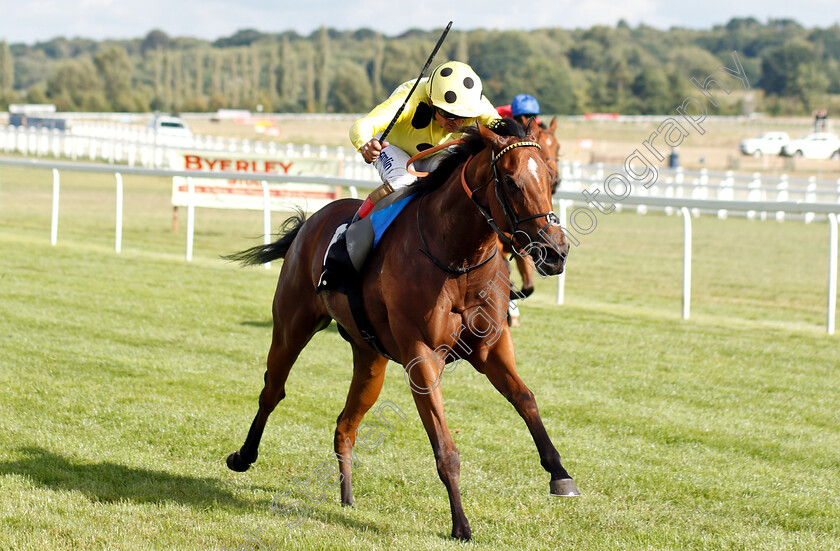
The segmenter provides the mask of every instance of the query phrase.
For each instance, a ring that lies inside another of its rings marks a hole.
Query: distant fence
[[[769,125],[774,127],[783,126],[800,128],[804,131],[813,128],[814,122],[813,118],[801,117],[771,117],[757,113],[750,115],[707,115],[703,121],[710,122],[722,122],[750,126],[762,126]],[[660,114],[640,115],[631,115],[612,113],[591,113],[582,115],[576,115],[558,116],[559,121],[578,122],[584,121],[592,123],[607,122],[615,122],[627,124],[646,124],[653,123],[657,125],[668,115],[664,113]]]
[[[794,201],[785,196],[777,195],[772,201],[758,200],[748,194],[757,188],[747,186],[747,197],[743,199],[728,199],[659,195],[646,195],[640,192],[643,186],[637,186],[639,192],[626,197],[620,203],[626,206],[634,206],[641,213],[640,207],[661,209],[679,213],[684,219],[683,304],[682,315],[686,319],[690,316],[691,287],[692,213],[696,215],[701,212],[754,214],[771,213],[778,220],[786,214],[802,215],[807,222],[819,215],[827,218],[829,230],[829,266],[826,328],[829,334],[834,334],[835,328],[838,263],[838,217],[840,206],[836,199],[832,202]],[[0,158],[0,165],[53,170],[53,204],[51,230],[51,243],[55,244],[57,240],[60,184],[60,170],[85,172],[110,173],[115,175],[117,195],[117,219],[115,231],[115,251],[121,251],[122,219],[122,174],[132,174],[163,177],[184,177],[189,182],[194,178],[242,179],[242,172],[204,172],[62,162],[47,162],[35,160]],[[264,174],[258,177],[266,190],[268,182],[311,183],[349,187],[355,197],[356,188],[369,189],[378,185],[379,179],[354,179],[319,176]],[[579,190],[564,189],[555,193],[561,224],[569,232],[587,233],[575,227],[575,209],[568,216],[568,210],[586,202]],[[195,203],[188,200],[187,260],[192,260],[192,249]],[[264,223],[266,244],[270,238],[270,194],[265,193]],[[563,303],[565,278],[561,274],[558,278],[557,303]],[[581,186],[584,179],[578,174],[564,183],[564,187]],[[673,182],[673,189],[684,189]],[[695,189],[707,190],[709,186],[700,186]],[[662,185],[658,184],[651,189],[660,189]]]
[[[32,128],[0,126],[0,151],[13,152],[31,156],[50,156],[75,160],[101,160],[111,163],[132,166],[177,168],[181,166],[176,154],[186,150],[194,152],[248,154],[273,157],[282,162],[310,159],[335,166],[328,172],[341,178],[374,180],[378,178],[376,170],[351,148],[304,145],[200,135],[189,137],[167,136],[142,127],[111,123],[85,123],[75,125],[72,132]],[[840,179],[792,178],[785,174],[774,176],[758,173],[713,172],[703,169],[695,171],[657,167],[660,177],[654,189],[648,190],[638,186],[638,195],[654,194],[678,198],[768,201],[840,202]],[[603,182],[606,175],[623,170],[620,166],[563,161],[560,165],[564,191],[580,191]],[[756,210],[742,213],[750,218],[766,216]],[[642,204],[635,208],[642,214],[649,206]],[[716,214],[725,218],[728,214],[725,208]],[[809,222],[813,217],[806,213],[804,221]],[[666,212],[672,213],[674,207],[665,207]],[[782,212],[775,215],[783,218],[786,213]]]
[[[791,178],[786,174],[774,176],[759,173],[711,172],[706,169],[695,171],[657,167],[658,179],[649,189],[639,184],[633,186],[634,197],[658,196],[667,198],[716,199],[721,201],[788,202],[793,201],[840,204],[840,178],[834,180],[818,179],[813,176],[806,178]],[[601,187],[606,177],[613,173],[624,173],[624,167],[606,165],[602,163],[588,165],[564,162],[560,165],[563,191],[578,192],[578,197],[582,199],[581,192],[587,189]],[[704,213],[717,214],[721,219],[731,215],[765,219],[769,213],[781,222],[788,214],[800,215],[808,223],[814,219],[814,213],[760,208],[747,209],[743,211],[729,209],[724,206]],[[659,205],[649,204],[640,199],[634,206],[639,214],[644,214],[648,208],[658,208],[671,215],[678,205]],[[623,201],[616,204],[617,211],[622,209]],[[696,215],[700,212],[696,210],[692,213]]]
[[[67,171],[114,174],[117,194],[115,237],[115,250],[120,253],[122,236],[123,189],[122,176],[126,174],[161,177],[184,178],[187,182],[187,230],[186,261],[192,261],[194,226],[194,213],[198,202],[193,183],[195,179],[208,179],[241,180],[246,175],[241,172],[215,172],[163,169],[66,162],[54,162],[26,159],[0,158],[0,165],[51,170],[53,175],[52,211],[51,216],[51,244],[57,244],[58,230],[60,186],[60,171]],[[259,180],[264,190],[264,237],[267,243],[271,235],[271,221],[272,199],[267,183],[320,184],[348,187],[352,196],[357,196],[357,188],[372,189],[376,184],[369,180],[359,180],[322,176],[291,175],[281,174],[247,174],[248,179]]]
[[[176,153],[185,150],[210,153],[238,153],[270,156],[281,160],[308,159],[319,159],[336,164],[335,174],[341,177],[353,179],[378,178],[376,169],[365,163],[359,154],[352,148],[303,145],[205,135],[177,136],[158,133],[151,129],[124,124],[93,122],[76,124],[68,131],[12,126],[0,126],[0,150],[9,153],[19,153],[26,156],[65,158],[73,160],[100,160],[113,164],[125,164],[131,167],[161,168],[177,166]]]
[[[366,113],[254,113],[247,110],[221,110],[217,112],[181,113],[181,117],[187,120],[203,120],[247,117],[277,121],[292,120],[332,120],[355,121]],[[768,116],[762,113],[755,113],[750,115],[708,115],[705,120],[746,125],[796,126],[806,130],[813,127],[813,117],[786,117]],[[632,115],[613,113],[590,113],[581,115],[557,115],[558,120],[572,122],[580,121],[595,122],[614,122],[634,124],[660,123],[667,114]],[[96,121],[110,121],[124,123],[139,123],[149,119],[150,114],[121,112],[55,112],[50,115],[73,121],[85,120]],[[546,113],[542,116],[549,119],[554,114]]]

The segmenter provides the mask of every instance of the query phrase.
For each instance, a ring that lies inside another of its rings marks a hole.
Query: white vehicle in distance
[[[147,123],[147,128],[153,131],[156,135],[188,138],[192,138],[193,134],[189,127],[184,120],[179,117],[166,115],[156,115]]]
[[[742,154],[755,156],[768,155],[777,155],[781,154],[783,146],[789,142],[789,137],[787,133],[783,132],[766,132],[757,137],[746,139],[740,142],[739,147]]]
[[[783,148],[782,154],[786,156],[790,156],[798,158],[821,159],[835,159],[840,158],[840,139],[836,134],[825,132],[816,132],[791,141]]]

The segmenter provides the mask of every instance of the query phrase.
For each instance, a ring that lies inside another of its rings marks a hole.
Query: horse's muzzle
[[[551,276],[563,273],[565,264],[569,251],[569,243],[564,241],[563,245],[553,246],[544,245],[538,248],[532,249],[531,253],[535,266],[539,273],[545,276]]]

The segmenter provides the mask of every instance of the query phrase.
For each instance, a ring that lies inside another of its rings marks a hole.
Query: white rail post
[[[835,317],[837,294],[838,260],[838,217],[836,213],[829,213],[828,218],[830,234],[829,239],[829,269],[827,323],[827,333],[831,335],[835,333]]]
[[[788,201],[789,197],[788,189],[789,185],[788,179],[786,174],[781,174],[779,182],[777,186],[777,193],[776,200],[780,202]],[[784,222],[785,212],[781,211],[776,211],[775,217],[778,222]]]
[[[666,177],[665,180],[665,184],[663,188],[665,197],[673,198],[675,190],[674,185],[674,177]],[[668,216],[672,216],[674,213],[674,208],[670,206],[664,206],[664,213]]]
[[[762,185],[761,173],[756,172],[752,174],[754,179],[758,181],[758,185],[759,191],[760,201],[765,202],[768,200],[768,189]],[[768,211],[762,210],[759,216],[761,221],[766,221],[768,216]]]
[[[682,197],[683,193],[682,188],[685,182],[685,173],[684,168],[681,166],[676,168],[674,178],[675,188],[675,192],[677,197]]]
[[[563,160],[561,163],[560,173],[561,171],[561,182],[568,182],[571,178],[572,175],[570,162],[567,160]],[[840,185],[840,181],[838,181],[839,186]]]
[[[709,177],[707,168],[702,168],[700,171],[699,182],[692,190],[691,198],[705,199],[708,195]],[[699,207],[692,209],[692,213],[695,217],[699,217],[700,213]]]
[[[762,200],[761,193],[761,182],[760,173],[753,173],[752,178],[748,186],[747,200],[753,202],[759,202]],[[757,211],[753,210],[747,211],[746,217],[750,220],[754,220],[758,215]]]
[[[816,177],[811,175],[808,179],[808,183],[806,187],[805,202],[816,202]],[[815,217],[815,213],[811,212],[806,212],[804,221],[807,224],[811,223]]]
[[[121,250],[123,216],[123,182],[121,174],[118,172],[115,173],[116,183],[116,198],[115,243],[115,252],[120,254]]]
[[[346,178],[345,171],[345,161],[346,163],[345,155],[345,151],[343,147],[339,146],[336,150],[337,168],[337,176],[340,178]]]
[[[720,181],[720,186],[718,190],[717,198],[720,200],[732,200],[734,197],[734,175],[733,171],[726,171],[724,179]],[[728,216],[728,210],[724,208],[725,209],[718,209],[717,214],[719,219],[726,219]]]
[[[558,305],[564,304],[565,296],[565,269],[562,274],[558,275],[556,301]],[[565,199],[559,199],[559,218],[561,227],[565,228],[567,223],[567,208]]]
[[[692,231],[691,214],[687,207],[680,207],[684,222],[684,251],[683,274],[683,286],[682,319],[689,319],[690,312],[691,290],[691,271]]]
[[[261,181],[264,203],[264,244],[267,245],[271,243],[271,211],[269,187],[267,181]],[[266,269],[270,269],[271,265],[270,261],[263,264]]]
[[[650,194],[648,189],[643,186],[635,186],[636,197],[642,196],[646,196]],[[643,204],[639,204],[636,208],[636,213],[640,215],[645,215],[648,211],[648,207]],[[618,204],[618,202],[615,203]]]
[[[187,177],[188,196],[187,217],[187,230],[186,253],[186,261],[192,261],[193,255],[194,227],[195,200],[194,191],[194,183],[192,177]]]
[[[58,169],[52,169],[53,179],[52,215],[51,218],[51,245],[56,245],[57,241],[58,227],[59,205],[60,179]]]
[[[24,155],[28,155],[28,144],[27,129],[23,127],[19,127],[17,138],[16,150]]]

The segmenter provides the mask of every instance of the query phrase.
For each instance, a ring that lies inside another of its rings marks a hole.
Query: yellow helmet
[[[470,66],[464,63],[456,61],[449,61],[440,65],[433,70],[427,84],[427,93],[433,105],[452,114],[468,118],[476,117],[481,114],[482,84],[480,79]]]

